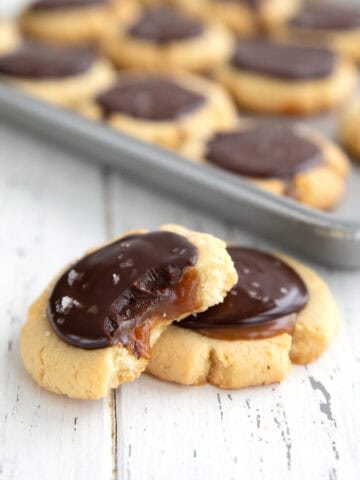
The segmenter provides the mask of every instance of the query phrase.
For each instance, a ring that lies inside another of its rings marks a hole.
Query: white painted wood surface
[[[43,391],[28,377],[21,364],[18,345],[19,331],[29,304],[61,266],[89,246],[124,230],[139,227],[153,228],[164,222],[176,222],[215,233],[229,240],[264,246],[262,242],[232,226],[153,191],[131,179],[88,163],[70,152],[40,141],[3,123],[0,127],[0,323],[0,480],[79,479],[157,480],[162,479],[284,479],[360,479],[360,376],[359,273],[340,273],[320,268],[321,272],[330,284],[339,302],[343,320],[340,335],[327,354],[318,362],[308,367],[295,367],[287,380],[280,385],[247,389],[240,391],[223,391],[210,387],[183,387],[165,383],[144,375],[137,382],[120,387],[113,399],[96,402],[72,401]]]
[[[0,480],[111,480],[168,480],[196,479],[217,480],[283,480],[356,480],[360,478],[360,273],[341,273],[317,267],[332,287],[342,312],[342,328],[334,344],[322,359],[307,367],[295,367],[286,381],[280,385],[226,392],[210,387],[183,387],[162,382],[145,375],[132,384],[124,385],[109,398],[95,402],[74,401],[45,392],[32,381],[22,367],[19,352],[19,332],[30,303],[62,265],[90,246],[125,230],[140,227],[155,228],[162,223],[175,222],[217,234],[228,240],[266,247],[264,243],[235,227],[148,189],[134,180],[88,163],[70,152],[40,141],[0,122]],[[24,0],[0,0],[0,15],[15,10]]]

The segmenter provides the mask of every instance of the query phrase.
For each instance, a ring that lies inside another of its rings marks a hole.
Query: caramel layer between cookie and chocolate
[[[272,123],[268,125],[252,126],[240,130],[218,133],[211,137],[206,146],[205,159],[210,163],[237,174],[252,178],[279,178],[288,181],[301,172],[311,169],[324,162],[323,154],[318,146],[297,132],[294,128],[284,125]]]
[[[96,57],[95,53],[91,50],[86,48],[68,48],[28,42],[21,45],[13,51],[4,55],[0,56],[0,74],[24,78],[37,79],[42,79],[63,78],[82,74],[89,70],[95,61]]]
[[[302,81],[314,79],[325,78],[332,74],[336,65],[336,55],[331,51],[326,48],[293,44],[284,44],[261,40],[251,40],[247,41],[242,41],[238,43],[231,61],[232,65],[236,68],[243,70],[281,78],[291,81]]]
[[[48,318],[56,334],[66,342],[80,348],[93,349],[111,346],[119,343],[128,348],[138,357],[149,358],[150,350],[149,333],[154,323],[168,319],[174,319],[179,315],[198,308],[197,290],[198,278],[192,267],[196,264],[198,256],[197,248],[184,237],[171,232],[161,231],[142,234],[131,235],[116,241],[84,257],[70,267],[57,281],[50,296],[48,304]]]
[[[140,19],[128,29],[128,34],[133,37],[143,40],[161,44],[165,44],[178,41],[187,40],[202,35],[204,31],[203,23],[199,20],[186,15],[169,7],[163,6],[151,8],[145,11]]]
[[[303,281],[291,267],[277,257],[250,248],[236,247],[229,247],[228,251],[232,258],[238,274],[238,282],[227,295],[223,303],[215,306],[200,314],[189,316],[176,325],[184,328],[191,329],[207,336],[219,339],[229,340],[269,338],[284,333],[292,333],[296,320],[296,314],[308,303],[308,294],[307,289]]]
[[[157,76],[131,76],[129,75],[122,79],[113,87],[97,96],[95,100],[97,104],[101,107],[105,117],[113,113],[121,113],[136,118],[154,121],[170,121],[178,119],[201,107],[206,101],[205,97],[193,91],[182,86],[169,78]]]

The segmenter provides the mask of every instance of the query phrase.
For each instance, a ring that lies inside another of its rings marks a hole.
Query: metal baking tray
[[[39,135],[75,149],[95,161],[117,167],[140,178],[148,183],[190,202],[201,206],[225,219],[235,222],[244,229],[253,231],[269,240],[330,266],[347,269],[360,269],[360,169],[355,166],[349,185],[348,193],[343,203],[336,211],[329,213],[320,212],[301,205],[289,199],[275,196],[260,189],[243,179],[209,165],[198,165],[171,152],[145,143],[118,132],[102,124],[89,121],[77,115],[26,96],[8,85],[0,83],[0,116]],[[334,132],[334,114],[328,114],[306,122],[333,136]]]

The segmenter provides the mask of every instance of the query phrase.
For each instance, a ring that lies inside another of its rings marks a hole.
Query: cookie
[[[169,324],[194,312],[200,312],[221,301],[237,280],[235,268],[223,242],[213,236],[192,231],[176,225],[168,225],[155,232],[131,232],[93,251],[66,269],[41,295],[30,308],[27,321],[21,333],[21,352],[24,365],[37,383],[48,390],[74,398],[95,399],[108,395],[110,389],[137,378],[146,367],[150,354],[150,348]]]
[[[10,21],[0,19],[0,55],[4,54],[12,50],[17,46],[20,41],[20,38],[16,27],[14,23]]]
[[[104,51],[115,64],[121,68],[140,70],[164,71],[185,70],[196,72],[205,72],[211,70],[226,61],[232,49],[232,37],[222,26],[208,23],[190,16],[178,10],[168,7],[154,7],[145,10],[143,14],[132,24],[127,28],[116,28],[110,31],[103,43]]]
[[[199,0],[195,1],[191,0],[175,0],[175,3],[180,4],[190,12],[203,18],[222,22],[238,36],[247,37],[256,35],[264,30],[284,22],[296,12],[300,4],[300,0]]]
[[[125,73],[119,76],[118,81],[112,88],[99,94],[97,97],[81,106],[80,112],[86,116],[95,120],[104,119],[113,127],[123,132],[167,148],[178,149],[187,141],[195,135],[199,135],[211,131],[215,128],[230,126],[236,122],[237,114],[232,101],[221,87],[210,81],[187,74],[169,75]]]
[[[121,24],[132,20],[138,14],[138,6],[132,0],[117,0],[115,4],[109,0],[41,0],[33,3],[26,9],[20,17],[19,22],[23,32],[27,37],[46,42],[65,45],[86,45],[90,43],[98,43],[111,24],[118,20]]]
[[[82,101],[110,85],[115,76],[113,69],[107,61],[99,58],[91,50],[84,48],[68,48],[35,43],[24,43],[14,50],[0,56],[0,78],[19,88],[27,93],[60,106],[71,108]]]
[[[324,2],[318,2],[318,3],[306,5],[286,22],[281,23],[275,30],[275,34],[282,36],[313,42],[313,43],[327,45],[357,61],[360,61],[360,6],[355,4],[351,5],[345,5],[341,2],[334,3]]]
[[[315,360],[325,351],[337,333],[339,321],[338,311],[333,297],[327,286],[316,273],[295,260],[286,257],[270,255],[256,250],[240,247],[228,247],[238,273],[238,282],[222,303],[196,316],[190,316],[179,323],[168,328],[152,348],[152,358],[147,368],[148,372],[161,379],[188,385],[197,385],[209,383],[222,388],[237,388],[281,382],[291,369],[291,362],[305,364]]]
[[[241,175],[265,190],[275,194],[289,197],[311,207],[321,209],[329,209],[338,203],[343,196],[346,186],[345,181],[350,169],[350,164],[345,154],[335,145],[318,133],[302,126],[291,126],[280,123],[257,124],[244,122],[235,128],[227,129],[213,133],[202,138],[193,139],[185,144],[181,151],[184,156],[194,161],[214,165],[237,175]]]
[[[341,117],[340,126],[340,137],[342,142],[346,148],[356,159],[360,160],[360,98],[358,97],[350,102],[345,108],[343,113]]]
[[[279,43],[262,40],[256,40],[238,43],[230,63],[218,72],[218,78],[229,90],[237,101],[240,107],[256,112],[293,115],[310,114],[331,108],[343,102],[353,89],[356,82],[356,72],[352,64],[328,49],[319,47]]]

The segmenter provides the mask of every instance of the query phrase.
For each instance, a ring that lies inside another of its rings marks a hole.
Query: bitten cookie
[[[33,3],[24,11],[19,20],[20,25],[26,36],[38,40],[57,44],[72,45],[86,45],[90,43],[98,43],[111,24],[116,21],[125,23],[132,20],[138,14],[138,6],[131,0],[118,0],[115,4],[109,0],[41,0]]]
[[[269,384],[283,380],[291,368],[291,362],[305,364],[318,358],[326,349],[338,330],[339,316],[335,301],[327,286],[316,273],[293,259],[271,255],[247,248],[229,247],[228,251],[232,257],[239,276],[238,282],[222,303],[196,316],[190,316],[177,325],[170,326],[152,348],[152,358],[147,368],[148,372],[161,379],[188,385],[197,385],[208,383],[224,388],[240,388],[250,386]]]
[[[0,19],[0,55],[4,54],[12,50],[17,46],[20,41],[20,38],[16,27],[14,23],[10,21]]]
[[[215,20],[222,22],[234,32],[238,36],[255,36],[260,32],[269,28],[273,28],[280,23],[283,23],[295,13],[301,4],[300,0],[198,0],[173,0],[173,1],[194,14],[206,19]]]
[[[91,50],[83,48],[72,48],[58,47],[34,43],[25,43],[12,51],[0,56],[0,78],[23,90],[27,93],[60,106],[71,108],[105,88],[109,86],[115,77],[114,70],[107,61],[97,57]]]
[[[118,77],[117,83],[110,89],[101,93],[95,98],[81,106],[80,112],[86,116],[95,120],[104,119],[114,128],[144,140],[172,149],[178,149],[188,140],[194,136],[213,131],[215,128],[228,127],[235,124],[237,117],[237,113],[232,101],[222,87],[210,81],[187,74],[170,75],[142,74],[129,74],[124,73]]]
[[[328,49],[311,46],[277,43],[259,40],[238,43],[231,61],[226,67],[218,71],[218,78],[229,90],[237,101],[240,107],[257,112],[294,115],[315,113],[335,106],[344,101],[354,88],[356,81],[356,72],[352,64]]]
[[[360,5],[344,5],[343,2],[332,3],[326,2],[320,2],[306,5],[303,9],[289,19],[289,21],[277,26],[274,33],[283,36],[301,40],[310,41],[314,43],[327,45],[357,61],[360,61]]]
[[[190,16],[183,12],[169,7],[154,7],[145,10],[143,14],[128,28],[116,28],[110,31],[103,44],[105,52],[118,67],[139,70],[167,71],[186,70],[197,72],[209,71],[226,61],[231,53],[233,43],[231,35],[220,25],[208,23]]]
[[[343,195],[346,187],[345,181],[350,169],[350,163],[342,150],[318,133],[302,126],[292,126],[272,122],[268,124],[258,125],[251,123],[245,123],[234,128],[216,132],[202,138],[193,139],[185,144],[182,150],[184,156],[197,162],[204,162],[221,168],[246,178],[265,190],[275,194],[287,196],[309,206],[320,209],[329,209],[339,202]]]
[[[345,108],[340,121],[340,137],[343,144],[350,153],[358,160],[360,160],[360,98],[358,97],[350,102]]]
[[[237,280],[235,268],[223,242],[213,236],[188,230],[177,225],[168,225],[155,232],[132,232],[93,251],[66,269],[42,294],[29,309],[28,319],[21,332],[21,353],[25,367],[38,384],[50,391],[75,398],[96,399],[107,395],[110,389],[137,378],[146,367],[150,354],[150,348],[170,323],[183,318],[194,312],[200,312],[221,301]]]

